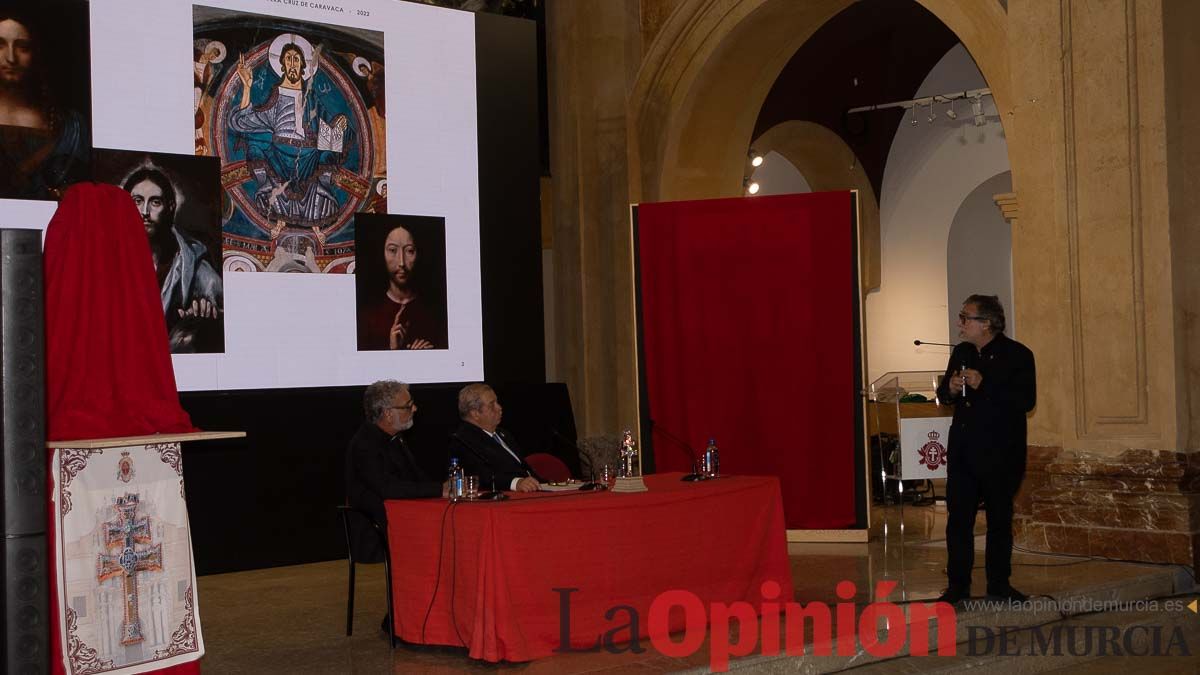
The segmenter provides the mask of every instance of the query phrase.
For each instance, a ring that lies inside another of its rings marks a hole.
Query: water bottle
[[[464,498],[465,491],[464,484],[464,470],[459,465],[458,460],[455,456],[451,461],[448,478],[449,488],[449,497],[450,501],[458,501]]]
[[[708,478],[715,478],[719,476],[719,451],[714,438],[710,438],[702,457],[701,474]]]

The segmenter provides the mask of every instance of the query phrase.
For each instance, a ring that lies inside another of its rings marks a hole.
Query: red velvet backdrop
[[[790,529],[846,528],[855,526],[855,408],[857,401],[854,297],[857,291],[851,193],[845,192],[646,204],[638,206],[637,235],[641,301],[642,362],[657,471],[690,470],[688,453],[676,437],[701,452],[711,436],[719,442],[722,473],[775,475],[781,479],[786,526]]]

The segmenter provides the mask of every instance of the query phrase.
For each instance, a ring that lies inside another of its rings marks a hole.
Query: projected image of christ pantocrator
[[[196,153],[221,156],[221,178],[226,197],[223,216],[223,266],[226,271],[349,272],[354,258],[354,213],[379,208],[376,187],[386,180],[382,33],[303,23],[196,6],[194,10],[195,31]]]

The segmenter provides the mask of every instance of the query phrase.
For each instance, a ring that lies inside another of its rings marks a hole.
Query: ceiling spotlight
[[[935,107],[935,101],[931,97],[929,105],[929,114],[927,120],[931,125],[935,121],[936,117]]]
[[[945,113],[946,117],[951,120],[956,120],[958,116],[954,109],[954,103],[956,99],[951,99],[947,100],[948,107]]]
[[[754,195],[759,192],[760,184],[748,177],[745,177],[743,183],[744,188],[747,194]]]
[[[911,108],[912,115],[910,123],[911,126],[916,127],[918,123],[916,116],[917,112],[916,111],[916,107],[915,101]]]
[[[749,157],[751,166],[758,167],[762,165],[764,160],[764,157],[752,148],[748,152]]]

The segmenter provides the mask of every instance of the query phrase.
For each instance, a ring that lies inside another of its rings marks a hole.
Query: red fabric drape
[[[126,192],[112,185],[81,183],[68,189],[46,231],[44,254],[46,353],[47,436],[51,440],[114,437],[194,430],[188,416],[180,407],[168,346],[165,322],[147,237],[137,210]]]
[[[699,452],[713,436],[720,447],[722,473],[773,475],[781,478],[785,517],[788,529],[852,527],[855,523],[854,472],[856,394],[853,297],[855,290],[850,193],[837,192],[651,204],[637,207],[643,354],[656,469],[662,471],[690,469],[690,460],[678,437]]]
[[[514,493],[512,501],[449,504],[443,500],[390,500],[386,502],[397,635],[408,642],[465,646],[473,659],[519,662],[551,656],[561,645],[562,595],[553,589],[570,589],[570,649],[585,649],[595,644],[598,637],[629,619],[625,610],[609,615],[608,610],[625,604],[638,613],[638,635],[650,635],[649,608],[658,594],[675,589],[693,592],[707,610],[710,603],[748,602],[757,610],[763,606],[762,583],[772,580],[780,585],[779,598],[790,599],[794,595],[777,478],[748,476],[704,483],[680,483],[678,474],[646,476],[648,493]],[[684,629],[683,612],[672,612],[670,632]],[[617,636],[628,640],[631,628]]]
[[[147,237],[134,204],[126,192],[112,185],[81,183],[68,188],[46,230],[44,252],[46,395],[47,436],[49,440],[93,439],[161,433],[194,431],[188,415],[180,406],[167,342],[167,332]],[[50,627],[51,674],[65,673],[57,623]],[[53,544],[48,547],[51,609],[58,607]],[[191,675],[200,673],[198,661],[155,671],[168,675]],[[48,541],[54,542],[56,520],[52,512],[48,520]]]

